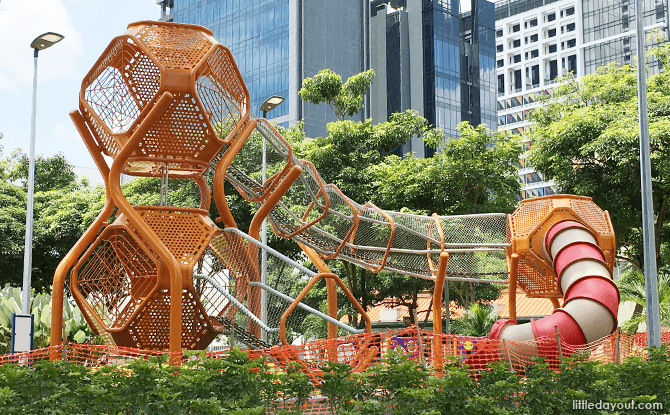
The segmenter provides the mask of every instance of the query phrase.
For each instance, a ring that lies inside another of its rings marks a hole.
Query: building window
[[[539,34],[535,34],[530,36],[530,42],[527,41],[526,44],[531,43],[537,42],[539,38],[538,35]]]
[[[532,29],[532,27],[536,27],[538,24],[537,18],[533,19],[529,21],[529,25]]]
[[[576,39],[571,39],[566,42],[567,48],[571,48],[576,47]]]
[[[497,68],[500,68],[504,66],[504,61],[503,59],[499,59],[498,61],[497,59]]]
[[[557,60],[553,60],[549,62],[549,78],[550,80],[554,80],[558,75],[558,69]]]
[[[555,44],[551,44],[553,45],[549,45],[548,49],[548,53],[553,53],[557,51],[557,45]]]
[[[570,7],[565,10],[565,15],[568,16],[574,15],[575,11],[575,9],[574,7]]]
[[[629,28],[629,16],[627,15],[623,15],[622,18],[622,27],[624,30]]]
[[[517,63],[521,62],[521,56],[519,53],[518,55],[514,55],[513,59],[513,63]]]
[[[499,76],[498,74],[498,93],[500,94],[504,94],[505,92],[505,87],[504,74],[500,74]]]
[[[547,31],[547,38],[555,37],[556,35],[556,30],[555,28]]]
[[[665,15],[665,11],[664,4],[661,3],[656,5],[656,19],[659,20],[664,19]]]
[[[510,42],[511,48],[516,48],[521,46],[521,40],[519,39],[517,39]]]
[[[567,57],[567,68],[568,72],[572,72],[573,74],[577,75],[577,56],[575,55],[571,55]]]
[[[531,59],[533,58],[537,58],[539,55],[539,50],[537,49],[530,51],[530,55]]]
[[[503,31],[501,28],[500,30],[496,30],[496,38],[499,38],[503,36]]]
[[[576,25],[575,23],[571,23],[565,26],[567,31],[567,32],[571,32],[575,30]]]
[[[500,44],[496,46],[496,51],[499,52],[503,52],[503,44]]]
[[[521,90],[522,88],[522,80],[521,69],[514,71],[514,84],[515,92],[517,92]]]
[[[540,76],[539,65],[535,65],[531,67],[531,83],[533,88],[539,86],[540,80]]]
[[[510,33],[515,33],[520,31],[520,24],[516,24],[511,27],[511,29]]]
[[[551,22],[555,20],[556,18],[556,14],[554,13],[552,13],[546,16],[546,20],[547,22]]]

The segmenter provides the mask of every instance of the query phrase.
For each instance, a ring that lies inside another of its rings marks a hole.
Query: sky
[[[103,182],[90,155],[70,119],[69,112],[78,108],[78,97],[82,80],[114,37],[124,34],[129,23],[142,20],[158,20],[161,10],[154,0],[0,0],[0,131],[5,136],[0,142],[5,157],[19,147],[25,153],[29,152],[32,103],[32,92],[34,60],[30,45],[35,38],[46,32],[55,32],[65,36],[61,42],[39,53],[37,75],[36,154],[48,157],[61,152],[74,167],[78,175],[88,177],[92,184]]]

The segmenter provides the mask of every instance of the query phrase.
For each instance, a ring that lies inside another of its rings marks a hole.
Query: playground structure
[[[497,322],[490,337],[524,341],[558,332],[580,345],[610,334],[617,326],[618,293],[611,277],[615,248],[610,216],[585,197],[562,195],[522,201],[514,215],[494,214],[454,216],[421,216],[385,211],[371,204],[360,205],[346,197],[336,186],[324,183],[312,164],[294,156],[290,145],[267,120],[251,118],[249,93],[229,49],[215,41],[210,31],[200,26],[146,21],[130,24],[125,34],[114,39],[84,79],[80,93],[80,107],[70,115],[105,181],[106,202],[102,211],[58,267],[54,276],[51,346],[62,344],[62,307],[66,277],[73,296],[93,330],[115,345],[177,353],[184,349],[203,349],[222,331],[229,331],[250,344],[264,346],[272,335],[287,345],[291,317],[299,309],[328,321],[328,338],[338,337],[338,327],[355,334],[361,331],[337,320],[337,287],[344,293],[370,329],[370,319],[343,282],[328,267],[325,260],[338,258],[375,272],[385,270],[434,281],[433,333],[442,333],[442,294],[445,280],[510,284],[510,322]],[[123,195],[121,175],[161,178],[161,205],[132,206]],[[266,217],[277,235],[295,240],[319,272],[314,272],[259,243],[260,226]],[[550,317],[525,325],[514,325],[517,286],[529,296],[550,298],[557,310]],[[248,232],[239,230],[227,203],[223,185],[227,180],[247,202],[258,205]],[[180,180],[194,183],[200,197],[198,206],[168,206],[167,181]],[[324,314],[306,304],[308,291],[321,279],[326,281],[328,310]],[[264,279],[259,264],[259,249],[267,250],[272,260],[288,271]],[[360,367],[380,351],[372,342],[356,351]],[[261,181],[261,141],[267,143],[269,178]],[[436,336],[432,347],[435,366],[441,365],[441,337]],[[208,217],[212,198],[220,215],[221,228]],[[205,173],[213,169],[211,188]]]

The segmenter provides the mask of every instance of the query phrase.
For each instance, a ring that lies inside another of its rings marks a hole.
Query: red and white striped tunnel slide
[[[544,257],[553,267],[558,278],[559,286],[564,299],[562,307],[557,309],[549,316],[520,325],[510,320],[497,320],[489,334],[489,338],[512,341],[527,341],[546,336],[554,336],[557,326],[562,340],[575,346],[592,342],[610,334],[616,329],[619,300],[619,291],[612,279],[611,273],[595,237],[582,223],[574,220],[563,220],[552,225],[545,235],[542,248]]]

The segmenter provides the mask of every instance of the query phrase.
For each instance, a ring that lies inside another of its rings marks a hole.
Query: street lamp
[[[267,118],[267,113],[274,109],[275,108],[279,105],[285,100],[283,97],[274,95],[267,99],[261,104],[260,109],[263,113],[263,118]]]
[[[34,39],[30,46],[34,51],[34,70],[33,83],[32,106],[31,125],[30,148],[29,169],[26,224],[23,282],[22,305],[22,313],[26,315],[30,314],[31,269],[32,261],[33,216],[34,198],[35,153],[36,117],[37,66],[39,51],[48,48],[62,40],[64,36],[51,32],[47,32]]]
[[[267,99],[261,104],[260,109],[263,114],[263,118],[267,118],[267,113],[275,108],[283,102],[284,98],[280,96],[273,95]],[[261,251],[261,283],[265,285],[267,284],[267,251],[263,248]],[[262,181],[264,184],[267,179],[266,139],[262,139]],[[261,292],[261,321],[267,324],[267,295],[264,289]],[[267,247],[267,219],[264,219],[262,225],[262,244]],[[267,333],[263,332],[261,334],[262,340],[267,341]]]

